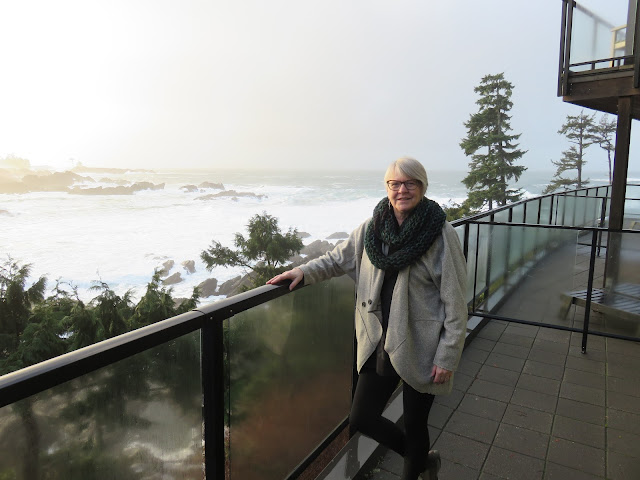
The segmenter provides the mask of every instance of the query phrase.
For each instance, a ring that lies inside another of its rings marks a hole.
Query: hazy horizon
[[[0,158],[13,155],[60,170],[79,162],[88,167],[151,169],[186,168],[296,170],[333,169],[337,171],[386,168],[389,162],[405,154],[420,159],[428,170],[448,169],[467,170],[469,160],[459,147],[469,116],[477,111],[475,88],[484,75],[502,72],[514,86],[511,127],[526,155],[518,163],[532,170],[552,170],[551,158],[557,160],[570,144],[557,132],[568,115],[582,110],[556,97],[562,1],[520,2],[501,0],[432,3],[416,0],[370,0],[303,2],[290,0],[223,2],[200,0],[116,0],[109,2],[27,0],[0,4],[0,43],[11,48],[0,49],[4,74],[0,79],[0,132]],[[581,2],[619,25],[626,1],[586,0]],[[595,146],[587,152],[587,162],[607,168],[606,153]],[[638,165],[632,141],[630,169]]]

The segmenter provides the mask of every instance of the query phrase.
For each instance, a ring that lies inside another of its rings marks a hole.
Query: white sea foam
[[[129,173],[121,175],[97,174],[92,177],[100,183],[86,183],[86,187],[113,186],[116,181],[164,183],[164,190],[143,190],[130,195],[75,195],[57,192],[0,195],[1,209],[9,212],[0,216],[0,255],[8,255],[22,263],[32,263],[32,279],[45,275],[51,288],[57,278],[75,284],[82,298],[89,299],[96,295],[88,289],[97,279],[106,282],[119,294],[134,288],[136,298],[142,294],[155,269],[170,259],[175,263],[170,273],[180,272],[184,281],[172,287],[176,297],[190,296],[193,287],[212,276],[221,283],[242,273],[242,269],[216,267],[209,273],[200,259],[200,253],[214,240],[232,248],[235,232],[246,233],[247,222],[255,214],[266,212],[278,218],[281,229],[296,228],[311,235],[303,243],[325,239],[336,231],[351,231],[369,216],[377,201],[385,195],[380,172],[360,172],[349,174],[246,172],[219,171],[213,172],[193,172]],[[428,196],[441,204],[461,203],[466,198],[466,190],[460,182],[466,172],[431,172]],[[205,189],[188,193],[180,187],[200,184],[205,181],[224,184],[226,190],[251,193],[257,196],[222,197],[204,200],[198,198],[221,190]],[[537,178],[524,185],[527,196],[538,195],[544,186]],[[196,272],[190,275],[180,264],[187,260],[195,260]],[[111,184],[105,178],[115,180]]]

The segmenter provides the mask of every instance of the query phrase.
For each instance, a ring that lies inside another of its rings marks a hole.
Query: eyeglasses
[[[399,191],[403,184],[407,190],[414,190],[420,186],[422,182],[415,180],[409,180],[404,182],[395,180],[388,180],[386,183],[389,189],[393,191]]]

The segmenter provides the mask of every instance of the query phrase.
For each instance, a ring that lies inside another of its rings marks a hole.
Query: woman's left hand
[[[453,372],[442,368],[436,365],[434,365],[432,369],[431,376],[433,379],[433,383],[438,384],[443,384],[449,381],[453,373]]]

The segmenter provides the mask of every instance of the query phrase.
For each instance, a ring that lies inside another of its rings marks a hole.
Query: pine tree
[[[564,151],[562,157],[559,161],[551,160],[556,167],[556,172],[550,183],[545,189],[543,193],[549,193],[561,188],[568,191],[571,187],[577,188],[581,188],[588,183],[588,179],[583,179],[583,168],[586,163],[585,157],[586,149],[593,144],[599,142],[594,119],[595,113],[590,116],[582,112],[578,115],[568,115],[566,120],[558,132],[566,137],[571,144],[570,148]],[[562,177],[563,173],[571,170],[576,170],[576,176],[571,178]]]
[[[609,120],[609,115],[605,114],[600,118],[598,125],[595,126],[595,133],[599,146],[607,152],[608,159],[609,183],[612,183],[612,154],[615,150],[615,141],[614,141],[617,128],[617,124],[616,120]]]
[[[224,246],[214,240],[209,248],[201,253],[201,257],[210,271],[215,266],[238,266],[243,267],[253,272],[252,282],[254,286],[263,285],[268,279],[284,270],[284,265],[292,255],[299,253],[303,246],[296,229],[289,229],[288,233],[282,234],[278,225],[278,219],[265,213],[252,216],[247,226],[249,233],[248,239],[239,233],[235,234],[236,251]]]
[[[526,167],[513,164],[527,152],[517,148],[518,144],[513,142],[519,139],[520,134],[514,135],[508,134],[511,130],[509,113],[513,105],[511,98],[513,85],[504,78],[504,73],[494,75],[486,75],[474,90],[481,97],[475,102],[479,107],[478,112],[471,115],[469,121],[465,122],[467,136],[459,143],[466,155],[472,158],[468,175],[462,180],[469,192],[468,201],[471,208],[481,208],[487,205],[492,210],[494,203],[501,205],[520,200],[523,192],[519,189],[509,188],[508,181],[512,179],[517,181]]]

